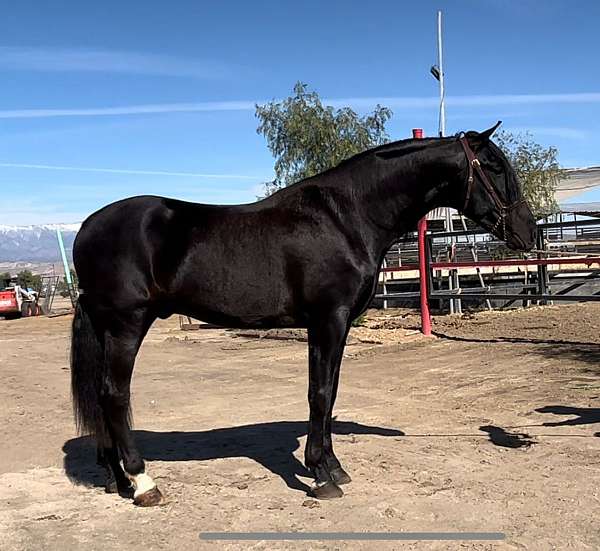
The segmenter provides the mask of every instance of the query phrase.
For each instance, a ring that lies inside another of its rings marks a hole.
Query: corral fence
[[[517,305],[546,304],[556,301],[600,301],[600,219],[563,221],[562,216],[559,221],[538,223],[537,245],[534,253],[521,254],[510,251],[483,229],[465,224],[460,231],[436,231],[435,225],[428,231],[423,229],[400,239],[386,255],[380,278],[380,290],[375,297],[380,306],[387,307],[392,305],[413,306],[420,300],[421,309],[428,309],[423,318],[425,326],[430,305],[441,311],[449,309],[450,301],[455,301],[453,311],[460,313],[463,301],[467,301],[473,306],[483,306],[491,309],[493,305],[504,307]],[[420,287],[424,278],[426,284]]]

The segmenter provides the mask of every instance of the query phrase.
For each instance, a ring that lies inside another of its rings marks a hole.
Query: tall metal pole
[[[442,12],[438,10],[437,19],[437,34],[438,56],[439,82],[440,100],[439,123],[439,136],[444,137],[446,132],[445,113],[445,95],[444,82],[443,59],[442,34]]]
[[[442,24],[442,10],[437,12],[437,35],[438,57],[438,69],[439,75],[438,79],[439,85],[440,102],[439,113],[439,136],[444,138],[446,131],[445,106],[445,89],[444,80],[443,57]],[[445,221],[446,231],[453,231],[452,211],[447,207],[445,210]],[[458,287],[458,282],[455,271],[449,270],[448,283],[450,290]],[[450,299],[449,303],[450,307],[450,313],[461,312],[461,300]],[[448,261],[454,260],[455,242],[455,237],[450,237],[448,242],[449,248]]]
[[[63,240],[62,235],[59,228],[56,228],[57,239],[62,259],[64,271],[70,299],[73,306],[74,306],[74,295],[73,282],[71,276]]]

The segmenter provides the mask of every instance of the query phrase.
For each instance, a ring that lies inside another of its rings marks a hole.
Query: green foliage
[[[5,273],[0,273],[0,291],[2,287],[3,286],[9,282],[11,278],[11,274],[8,272],[3,272]]]
[[[32,274],[32,272],[28,270],[23,270],[17,274],[17,284],[22,287],[26,289],[31,288],[29,289],[38,290],[41,288],[41,276]]]
[[[389,138],[385,130],[385,124],[392,114],[388,108],[378,105],[371,114],[361,117],[348,107],[337,109],[331,106],[324,106],[318,94],[308,90],[308,85],[298,81],[293,89],[294,95],[279,102],[273,101],[261,106],[256,104],[256,116],[260,122],[256,132],[265,136],[269,149],[275,158],[275,179],[265,184],[267,195],[272,193],[283,187],[331,168],[348,158],[367,149],[388,142]]]
[[[56,289],[59,294],[63,297],[69,297],[69,289],[67,281],[66,276],[63,276],[62,280],[59,280]],[[73,288],[77,290],[78,284],[78,280],[75,272],[72,268],[70,269],[71,279],[73,283]]]
[[[555,198],[555,191],[559,181],[564,176],[564,172],[557,161],[558,151],[555,147],[545,147],[535,142],[530,134],[514,134],[503,130],[494,136],[494,142],[504,151],[514,168],[521,182],[524,195],[537,219],[545,217],[558,211],[558,205]]]
[[[352,321],[351,324],[352,327],[359,327],[365,325],[366,321],[366,313],[362,313],[362,314]]]

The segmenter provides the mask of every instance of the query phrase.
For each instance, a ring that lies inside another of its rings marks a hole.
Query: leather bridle
[[[458,138],[464,150],[468,163],[468,171],[467,186],[464,204],[461,212],[465,213],[471,197],[475,179],[473,174],[477,173],[485,188],[489,196],[495,204],[497,211],[496,213],[498,217],[494,225],[490,231],[494,234],[500,225],[502,225],[502,234],[501,239],[506,241],[506,215],[515,207],[522,203],[526,203],[524,198],[518,200],[510,204],[506,205],[499,195],[494,185],[490,182],[474,152],[469,145],[464,133]]]

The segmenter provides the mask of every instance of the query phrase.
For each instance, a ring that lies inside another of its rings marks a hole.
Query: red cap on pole
[[[413,138],[418,139],[422,139],[423,137],[423,129],[419,128],[413,128],[412,130]]]

